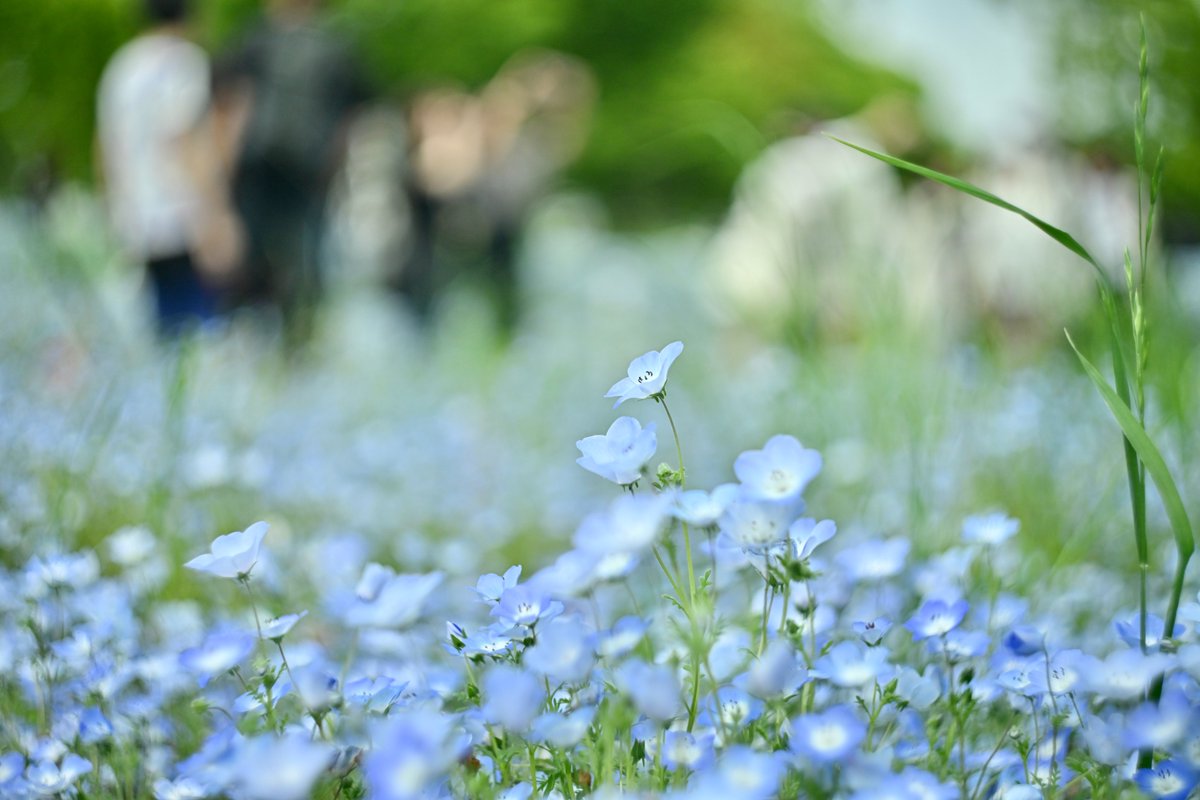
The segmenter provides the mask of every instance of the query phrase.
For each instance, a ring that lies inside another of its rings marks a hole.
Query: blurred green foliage
[[[741,167],[782,131],[781,110],[826,118],[852,113],[880,92],[916,93],[911,83],[840,53],[819,30],[805,4],[772,0],[663,0],[653,3],[625,3],[612,0],[345,0],[330,3],[331,16],[358,48],[364,68],[382,95],[400,102],[422,87],[449,83],[471,89],[481,87],[515,52],[532,47],[554,48],[581,57],[594,70],[601,92],[589,143],[572,176],[578,183],[601,193],[624,221],[660,221],[722,210]],[[135,0],[6,0],[0,13],[0,179],[9,190],[30,190],[53,177],[90,178],[95,86],[108,56],[138,28],[139,7]],[[197,37],[218,54],[256,17],[259,4],[250,0],[216,0],[198,5]]]

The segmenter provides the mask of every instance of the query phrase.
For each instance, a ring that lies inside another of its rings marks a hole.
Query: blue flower
[[[614,409],[627,399],[644,399],[662,395],[665,391],[669,368],[683,350],[682,342],[677,341],[669,344],[660,352],[652,350],[633,360],[628,367],[628,376],[615,383],[604,397],[618,397]]]
[[[1158,800],[1185,800],[1200,779],[1197,771],[1182,761],[1172,760],[1165,760],[1151,768],[1138,770],[1133,777],[1144,793]]]
[[[989,546],[996,546],[1006,541],[1016,534],[1020,528],[1020,521],[1009,517],[1003,513],[996,512],[982,515],[969,516],[964,521],[962,529],[962,536],[964,541],[983,544]]]
[[[638,420],[631,417],[619,417],[611,425],[605,435],[592,435],[575,443],[582,454],[576,461],[580,466],[608,480],[621,485],[629,485],[639,481],[646,463],[654,456],[657,446],[654,422],[643,428]]]
[[[1182,690],[1174,686],[1163,693],[1158,704],[1144,703],[1129,713],[1125,720],[1124,743],[1128,749],[1169,749],[1190,731],[1200,730],[1200,710],[1194,709]]]
[[[650,665],[638,660],[631,660],[622,665],[615,675],[618,686],[632,699],[638,711],[652,720],[663,722],[669,720],[678,714],[681,707],[679,683],[673,669],[663,665]]]
[[[248,656],[255,646],[255,636],[236,630],[235,632],[218,632],[210,634],[200,646],[186,649],[180,653],[179,660],[184,667],[195,674],[201,687],[205,687],[211,678],[227,671],[238,665]]]
[[[233,782],[237,787],[236,795],[254,800],[301,800],[310,796],[315,782],[330,766],[336,755],[332,747],[325,743],[312,741],[308,732],[297,730],[280,737],[268,734],[249,739],[238,749],[232,769]]]
[[[262,637],[267,640],[280,640],[303,618],[309,613],[305,610],[298,613],[285,615],[264,621],[261,627]]]
[[[591,554],[638,553],[648,549],[661,535],[672,500],[668,495],[642,495],[635,496],[624,495],[614,500],[603,512],[594,512],[585,518],[572,538],[576,547]]]
[[[405,628],[423,617],[425,603],[444,579],[441,571],[425,574],[398,574],[389,568],[375,563],[369,563],[365,569],[363,577],[356,588],[356,600],[344,613],[344,621],[352,627]]]
[[[1121,640],[1130,647],[1140,648],[1140,620],[1138,614],[1134,613],[1126,618],[1113,621],[1114,629]],[[1148,613],[1146,623],[1146,649],[1153,651],[1159,649],[1162,641],[1166,622],[1160,617],[1152,613]],[[1171,638],[1178,638],[1184,633],[1185,629],[1182,625],[1176,624]]]
[[[634,616],[628,616],[620,619],[616,622],[612,629],[601,636],[596,649],[599,655],[606,658],[617,658],[630,652],[641,642],[648,628],[647,623],[641,618]]]
[[[569,748],[579,743],[587,733],[595,713],[596,708],[589,706],[565,715],[557,712],[550,712],[542,715],[536,719],[532,727],[531,738],[537,741],[547,743],[554,747]]]
[[[800,666],[795,651],[789,642],[783,639],[775,639],[770,642],[762,655],[751,664],[746,674],[746,688],[756,696],[769,699],[789,693],[806,681],[808,676]]]
[[[799,500],[806,486],[822,469],[822,458],[817,451],[805,448],[795,437],[788,435],[777,435],[770,438],[762,450],[752,450],[741,453],[734,462],[734,470],[746,496],[755,499],[782,502],[794,502]]]
[[[793,521],[794,509],[785,504],[742,498],[731,503],[719,520],[720,529],[725,539],[746,553],[760,556],[777,549],[788,540],[788,526]]]
[[[821,713],[801,715],[792,720],[789,746],[793,752],[819,763],[828,763],[843,760],[856,750],[865,737],[867,727],[854,713],[852,709],[844,705],[837,705]]]
[[[534,671],[555,681],[573,683],[581,680],[588,675],[594,662],[591,638],[577,621],[560,618],[539,629],[535,645],[525,651],[524,663]]]
[[[516,625],[531,626],[544,619],[550,619],[561,613],[563,609],[562,603],[551,598],[549,594],[532,583],[528,582],[505,590],[496,606],[492,608],[491,615],[510,627]]]
[[[1002,638],[1002,644],[1018,656],[1027,656],[1041,652],[1045,646],[1045,633],[1036,627],[1029,625],[1016,625]]]
[[[456,734],[451,719],[434,711],[423,709],[404,709],[394,712],[372,730],[373,747],[364,760],[364,773],[371,797],[381,800],[415,800],[426,797],[426,793],[463,754],[463,742]]]
[[[805,560],[809,558],[817,547],[833,538],[837,531],[835,523],[830,520],[823,520],[819,522],[811,518],[801,518],[794,521],[789,528],[788,535],[792,545],[792,558],[796,560]]]
[[[491,723],[498,724],[510,732],[519,733],[528,730],[532,722],[538,715],[545,700],[545,690],[542,682],[534,674],[508,664],[501,664],[492,668],[484,677],[482,687],[485,700],[482,709],[484,719]]]
[[[498,601],[503,592],[507,589],[517,585],[522,569],[521,565],[515,565],[506,570],[503,576],[492,573],[480,576],[475,587],[475,592],[486,602],[493,605]]]
[[[958,626],[965,615],[969,605],[965,599],[949,604],[936,598],[925,602],[905,624],[912,634],[915,641],[946,634]]]
[[[683,769],[696,770],[701,769],[711,763],[714,757],[713,742],[715,737],[711,732],[701,733],[692,733],[684,731],[667,731],[663,742],[662,757],[664,765],[671,770]]]
[[[675,495],[672,513],[676,518],[698,527],[705,527],[715,525],[717,521],[737,496],[740,490],[736,484],[729,483],[718,486],[709,492],[701,490],[689,490],[680,492]]]
[[[1153,679],[1175,665],[1176,658],[1159,653],[1142,654],[1138,649],[1126,649],[1111,654],[1104,660],[1096,663],[1088,673],[1089,688],[1098,693],[1115,700],[1128,700],[1139,699],[1148,688]]]
[[[735,745],[724,751],[716,767],[716,777],[719,790],[713,793],[714,797],[740,798],[746,800],[765,800],[775,794],[786,768],[778,754],[757,752],[749,746]]]
[[[911,546],[909,540],[902,538],[895,538],[888,540],[869,540],[845,549],[837,553],[836,558],[837,563],[845,572],[848,579],[852,581],[874,581],[894,576],[902,570]]]
[[[890,629],[893,623],[887,616],[881,616],[869,621],[854,621],[852,628],[865,644],[872,647],[878,644]]]
[[[762,711],[763,707],[762,701],[752,696],[747,692],[733,686],[724,686],[717,691],[717,711],[721,727],[725,727],[735,730],[758,718]]]
[[[236,531],[216,538],[211,545],[211,552],[196,557],[183,565],[188,568],[222,577],[245,579],[250,573],[257,561],[262,541],[268,530],[268,523],[259,521],[243,531]]]
[[[845,641],[836,645],[816,661],[811,674],[817,677],[823,677],[840,687],[856,688],[868,685],[889,675],[893,669],[888,661],[889,654],[886,648],[878,647],[867,648],[855,642]]]
[[[68,753],[62,758],[61,765],[48,760],[43,760],[29,766],[26,772],[25,779],[31,789],[36,793],[44,795],[56,795],[64,793],[70,789],[81,776],[92,771],[93,765],[87,760],[73,753]]]

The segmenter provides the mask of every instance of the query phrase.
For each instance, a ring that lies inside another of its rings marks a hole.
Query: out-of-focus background
[[[576,439],[605,430],[614,415],[602,396],[634,356],[678,338],[687,345],[671,377],[691,483],[706,487],[730,479],[733,456],[783,431],[826,453],[826,473],[810,494],[814,512],[872,532],[905,532],[932,549],[955,535],[962,515],[999,506],[1022,519],[1045,563],[1096,557],[1124,529],[1123,473],[1113,428],[1063,343],[1062,328],[1101,345],[1092,278],[1085,265],[1015,217],[906,176],[830,141],[826,132],[969,178],[1072,232],[1119,277],[1124,247],[1136,250],[1139,211],[1132,138],[1140,23],[1129,3],[1013,0],[662,0],[653,4],[570,0],[311,0],[155,2],[151,18],[137,0],[7,0],[0,9],[0,458],[1,546],[24,553],[43,535],[88,544],[132,523],[175,536],[180,552],[265,515],[300,544],[348,540],[409,566],[493,570],[505,559],[544,563],[609,487],[574,465]],[[1193,487],[1200,289],[1200,5],[1166,1],[1144,3],[1151,83],[1148,153],[1166,152],[1153,255],[1152,428]],[[621,410],[654,421],[657,407]]]

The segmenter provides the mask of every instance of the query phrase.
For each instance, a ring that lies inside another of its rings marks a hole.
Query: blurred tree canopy
[[[912,83],[841,53],[820,31],[802,3],[779,0],[658,0],[652,4],[599,0],[337,0],[327,4],[333,23],[349,37],[379,95],[399,102],[425,86],[453,84],[473,90],[485,84],[514,53],[529,47],[552,48],[581,57],[593,70],[601,93],[587,147],[571,175],[577,183],[600,193],[625,221],[675,219],[723,209],[742,166],[782,132],[781,109],[825,118],[852,113],[881,92],[916,94]],[[0,11],[0,184],[10,191],[34,191],[57,179],[90,179],[95,89],[104,64],[115,49],[139,29],[140,5],[136,0],[5,0]],[[218,55],[255,19],[261,5],[253,0],[213,0],[197,4],[196,38]]]
[[[356,47],[365,70],[382,97],[400,103],[422,87],[450,84],[477,90],[515,53],[529,47],[554,48],[580,57],[593,68],[601,93],[590,139],[571,176],[577,184],[600,193],[621,222],[652,222],[717,213],[727,205],[731,186],[744,165],[769,142],[792,131],[789,125],[798,116],[818,119],[850,115],[881,94],[914,100],[919,89],[910,81],[842,52],[826,36],[804,0],[657,0],[653,3],[583,0],[329,0],[330,17]],[[36,193],[60,179],[91,179],[95,87],[107,58],[139,28],[139,0],[5,0],[0,5],[0,189]],[[1132,113],[1097,115],[1096,109],[1133,101],[1136,86],[1137,10],[1128,0],[1069,0],[1061,5],[1063,130],[1069,141],[1128,164],[1132,159],[1128,121]],[[1149,19],[1153,83],[1151,134],[1168,145],[1166,206],[1191,211],[1200,205],[1200,5],[1173,0],[1151,0],[1141,5]],[[198,40],[219,55],[260,13],[260,0],[196,0]]]

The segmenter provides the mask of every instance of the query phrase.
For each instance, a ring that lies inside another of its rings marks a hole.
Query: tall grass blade
[[[1068,333],[1067,338],[1086,372],[1096,386],[1123,432],[1126,439],[1136,451],[1139,458],[1158,489],[1172,528],[1181,560],[1186,561],[1195,551],[1195,538],[1191,524],[1176,484],[1160,452],[1127,404],[1123,401],[1095,367],[1080,351]]]

